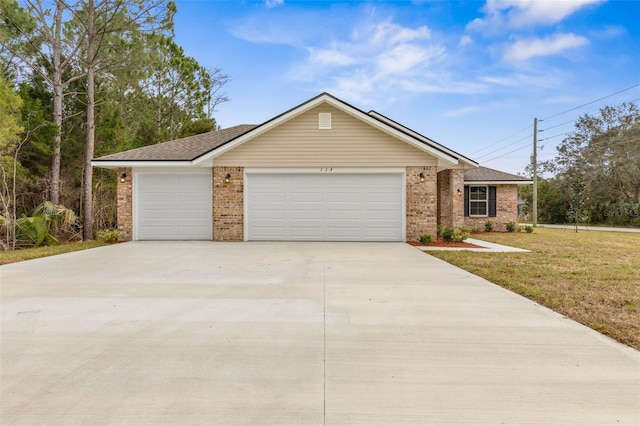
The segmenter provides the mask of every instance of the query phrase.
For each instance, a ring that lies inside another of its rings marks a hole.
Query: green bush
[[[97,233],[99,242],[100,241],[108,244],[112,244],[117,242],[119,237],[118,232],[117,230],[111,229],[104,229],[106,230],[102,230]]]
[[[493,231],[493,223],[490,221],[486,221],[484,225],[484,229],[486,232],[490,232]]]
[[[442,225],[438,224],[437,227],[437,237],[442,237],[443,232],[443,228]]]
[[[455,230],[453,238],[454,243],[455,242],[461,242],[468,238],[470,234],[467,230],[463,228],[460,228]]]
[[[524,227],[524,230],[528,233],[533,233],[534,229],[534,227],[530,225],[528,225]]]
[[[427,245],[431,244],[432,240],[431,235],[429,234],[424,234],[420,236],[419,240],[422,244]]]
[[[452,227],[447,227],[443,229],[442,233],[442,237],[445,242],[450,242],[454,241],[455,229]]]
[[[506,225],[506,230],[509,232],[515,232],[517,228],[515,222],[508,222]]]
[[[479,226],[473,226],[475,227],[468,228],[471,235],[472,234],[478,234],[483,232],[483,229]]]

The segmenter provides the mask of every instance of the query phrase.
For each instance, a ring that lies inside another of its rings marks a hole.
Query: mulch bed
[[[427,246],[436,247],[462,248],[487,248],[470,243],[466,242],[446,242],[440,237],[438,237],[437,241],[433,241]],[[408,241],[407,243],[413,246],[425,246],[421,242],[415,241]]]

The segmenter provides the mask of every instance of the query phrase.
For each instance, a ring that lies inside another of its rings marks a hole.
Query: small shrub
[[[490,221],[486,221],[484,225],[484,229],[486,232],[490,232],[493,231],[493,223]]]
[[[431,235],[429,234],[424,234],[420,236],[419,240],[422,244],[427,245],[431,244],[432,240]]]
[[[534,227],[530,225],[528,225],[524,227],[524,230],[528,233],[533,233],[534,229]]]
[[[517,228],[516,224],[513,222],[508,222],[506,225],[506,230],[509,232],[515,232]]]
[[[442,233],[442,237],[445,242],[450,242],[454,241],[455,229],[451,227],[447,227],[443,229]]]
[[[455,230],[453,237],[453,241],[456,242],[461,242],[468,238],[469,236],[469,232],[463,228],[460,228]]]
[[[98,240],[105,243],[110,244],[116,243],[117,242],[119,237],[118,232],[117,230],[109,229],[105,229],[107,230],[102,230],[98,232]]]
[[[443,232],[443,228],[442,225],[438,224],[437,227],[437,235],[438,237],[442,237]]]
[[[483,230],[480,226],[474,226],[469,229],[471,235],[472,234],[478,234],[484,231]]]

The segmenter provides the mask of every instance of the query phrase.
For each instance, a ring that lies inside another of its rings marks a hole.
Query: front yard
[[[56,255],[75,251],[99,247],[105,245],[105,243],[98,241],[82,241],[80,242],[65,243],[59,245],[28,248],[12,251],[0,251],[0,265],[7,264],[44,257]]]
[[[483,253],[463,251],[428,252],[435,256],[535,301],[636,349],[640,349],[640,234],[616,232],[583,231],[537,228],[534,233],[484,233],[472,237],[492,242],[529,249],[532,253]]]

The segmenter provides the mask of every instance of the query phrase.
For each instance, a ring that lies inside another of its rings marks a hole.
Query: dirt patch
[[[438,237],[437,241],[432,241],[428,246],[433,247],[437,247],[460,248],[487,248],[470,243],[466,242],[446,242],[440,237]],[[415,241],[408,241],[408,244],[415,246],[425,246],[421,242]]]

